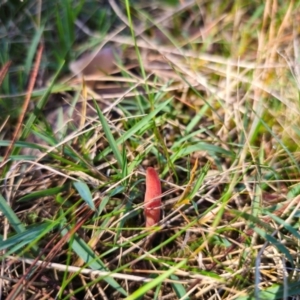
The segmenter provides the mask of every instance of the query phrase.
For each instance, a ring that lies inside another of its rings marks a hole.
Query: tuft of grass
[[[299,5],[297,1],[278,2],[212,1],[201,3],[194,1],[168,1],[146,3],[128,0],[117,4],[113,1],[63,1],[54,3],[47,1],[7,1],[1,5],[0,74],[0,149],[1,153],[0,228],[0,298],[10,299],[48,296],[59,299],[208,299],[288,299],[299,294],[299,170],[299,55],[300,51],[298,33]],[[144,215],[145,171],[149,166],[158,170],[163,190],[161,220],[150,230],[146,228]],[[108,48],[115,55],[113,72],[71,75],[69,64],[83,55]],[[43,56],[25,120],[8,159],[4,161],[4,155],[11,143],[27,92],[39,43],[44,44]],[[11,62],[7,73],[4,65]]]

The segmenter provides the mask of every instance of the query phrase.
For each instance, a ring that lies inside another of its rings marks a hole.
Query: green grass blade
[[[87,204],[91,209],[95,211],[96,209],[95,205],[94,204],[92,195],[89,188],[86,183],[81,181],[76,181],[78,182],[74,182],[73,184],[76,189],[81,197]]]
[[[198,177],[193,188],[189,197],[190,199],[194,199],[193,198],[199,190],[204,181],[205,178],[208,172],[210,167],[210,163],[209,162],[205,164],[205,165],[201,170],[200,176],[198,176]]]
[[[171,285],[174,291],[177,296],[178,299],[190,300],[190,297],[186,296],[187,292],[183,285],[179,283],[171,283]],[[175,275],[173,273],[170,277],[170,279],[175,280],[179,280],[179,278]]]
[[[99,118],[103,128],[105,134],[109,144],[117,160],[120,169],[123,169],[124,165],[123,157],[118,148],[118,146],[115,139],[114,138],[109,126],[105,118],[95,100],[94,101],[94,102]]]
[[[0,250],[6,250],[11,248],[9,247],[14,247],[10,250],[16,251],[20,249],[24,249],[24,246],[30,244],[30,243],[35,241],[37,237],[38,236],[43,233],[45,229],[49,228],[49,224],[45,223],[40,225],[36,225],[30,228],[24,230],[24,231],[14,235],[14,236],[10,237],[4,241],[2,240],[0,244]]]
[[[197,144],[185,147],[183,147],[177,151],[174,151],[174,153],[171,157],[172,161],[173,162],[179,158],[184,157],[194,152],[201,151],[206,151],[212,156],[216,156],[220,154],[222,154],[226,156],[232,157],[234,155],[229,151],[224,149],[218,146],[213,145],[203,142],[202,142],[197,143]]]
[[[44,26],[40,26],[42,27],[38,28],[33,38],[30,46],[28,49],[28,51],[25,63],[24,70],[26,75],[29,75],[30,72],[32,67],[32,64],[36,51],[42,35],[44,31]]]
[[[66,184],[62,186],[58,187],[49,188],[45,190],[33,192],[24,196],[17,200],[18,203],[26,202],[29,201],[43,197],[49,196],[52,195],[56,195],[66,190],[67,188]]]
[[[17,216],[8,204],[4,197],[0,194],[0,210],[8,220],[9,223],[14,229],[17,233],[22,233],[25,231],[25,227]]]
[[[185,134],[182,138],[178,139],[172,146],[172,150],[178,148],[183,145],[183,143],[199,141],[200,140],[196,137],[194,136],[199,135],[202,133],[205,133],[206,130],[212,130],[214,126],[208,126],[207,128],[203,128],[199,130],[193,131],[189,134]]]

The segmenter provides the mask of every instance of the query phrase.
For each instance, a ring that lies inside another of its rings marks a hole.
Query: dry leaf
[[[104,76],[113,73],[116,69],[116,62],[118,57],[121,58],[121,49],[116,49],[112,47],[106,47],[100,50],[96,49],[97,50],[93,52],[88,54],[83,55],[81,58],[76,61],[72,62],[69,66],[70,70],[76,75],[82,75],[86,76],[91,75]]]

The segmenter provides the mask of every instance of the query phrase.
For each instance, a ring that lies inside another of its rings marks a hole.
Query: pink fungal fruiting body
[[[157,224],[160,220],[161,204],[161,185],[160,180],[157,173],[154,168],[150,167],[148,167],[146,173],[146,190],[144,202],[145,203],[145,207],[144,211],[146,222],[146,227],[150,227]]]

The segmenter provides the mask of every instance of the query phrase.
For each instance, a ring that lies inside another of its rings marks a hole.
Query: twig
[[[26,96],[18,122],[11,142],[4,155],[2,164],[0,166],[0,170],[2,169],[7,159],[11,153],[14,145],[16,141],[22,126],[29,104],[36,80],[41,60],[43,49],[44,48],[42,43],[41,43],[37,52],[35,64],[31,75],[28,87]],[[0,77],[3,74],[1,73],[0,73]]]
[[[2,83],[4,78],[5,78],[6,74],[7,73],[9,68],[11,64],[11,61],[7,61],[9,62],[6,62],[0,71],[0,87]]]

